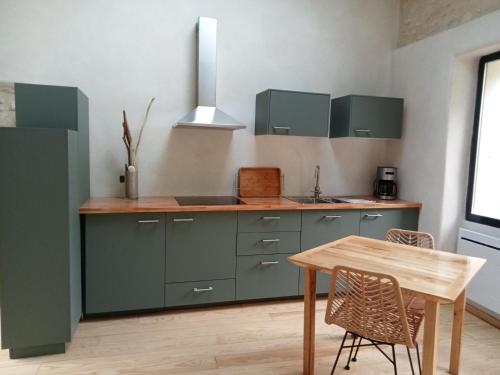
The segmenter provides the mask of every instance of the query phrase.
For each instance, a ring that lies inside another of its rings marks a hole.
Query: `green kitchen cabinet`
[[[235,297],[235,278],[232,279],[216,280],[190,282],[176,283],[172,283],[166,284],[165,291],[165,306],[168,307],[181,306],[202,305],[234,301]]]
[[[0,268],[2,348],[9,348],[10,358],[16,358],[64,352],[66,342],[70,342],[82,314],[81,297],[81,249],[79,208],[89,196],[88,113],[88,99],[79,89],[72,87],[58,87],[15,83],[15,127],[0,127]],[[62,111],[68,116],[57,117]]]
[[[361,236],[385,240],[385,234],[388,229],[393,228],[398,228],[410,230],[418,230],[418,223],[419,209],[415,208],[409,208],[405,209],[392,209],[370,210],[361,210],[360,217],[359,233]]]
[[[302,222],[301,251],[305,251],[320,245],[351,235],[357,235],[359,231],[359,226],[360,214],[359,210],[328,210],[322,211],[313,210],[309,211],[302,211]],[[317,275],[317,293],[328,293],[330,287],[331,279],[330,275],[318,272]],[[303,271],[302,267],[300,271],[299,288],[300,295],[304,290]]]
[[[297,232],[275,232],[253,233],[238,233],[237,250],[237,255],[262,255],[280,253],[296,253],[300,251],[300,240],[301,234],[298,230]]]
[[[347,137],[388,138],[401,138],[401,134],[404,102],[403,98],[397,98],[355,95],[350,95],[333,99],[331,103],[330,126],[330,138]]]
[[[119,214],[87,215],[85,221],[85,241],[86,245],[85,254],[85,314],[89,314],[162,308],[164,304],[165,262],[165,214],[149,213],[147,214]]]
[[[236,256],[236,242],[237,216],[236,212],[184,212],[166,214],[166,283],[208,280],[227,279],[235,278]]]
[[[246,211],[244,212],[238,212],[238,232],[254,232],[252,233],[269,232],[299,231],[301,231],[301,211]]]
[[[242,300],[268,298],[272,298],[298,295],[298,287],[297,282],[299,275],[299,267],[291,263],[286,259],[292,254],[274,254],[270,255],[238,256],[237,261],[236,286],[236,300]]]
[[[330,94],[325,94],[269,89],[260,93],[256,97],[255,135],[271,134],[280,135],[324,137],[328,137],[328,128],[330,104]]]

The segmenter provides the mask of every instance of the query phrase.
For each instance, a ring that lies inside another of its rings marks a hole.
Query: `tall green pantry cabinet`
[[[8,348],[12,358],[64,352],[66,342],[70,342],[81,316],[81,251],[79,207],[89,196],[89,162],[88,99],[78,88],[23,84],[11,84],[11,93],[16,104],[9,109],[15,112],[15,123],[0,124],[0,262],[1,323],[2,348]]]

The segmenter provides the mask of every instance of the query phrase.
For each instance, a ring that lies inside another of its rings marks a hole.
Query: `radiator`
[[[458,239],[458,253],[464,255],[473,256],[486,259],[487,262],[470,283],[467,292],[467,297],[468,301],[489,313],[498,319],[500,315],[500,238],[490,236],[462,228],[460,228]]]

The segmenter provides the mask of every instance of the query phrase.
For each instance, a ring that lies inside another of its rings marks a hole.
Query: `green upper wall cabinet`
[[[330,138],[347,137],[386,138],[401,138],[401,134],[403,111],[404,100],[400,98],[377,97],[373,96],[348,95],[343,97],[332,99],[331,104],[330,127]]]
[[[255,135],[262,135],[266,134],[300,136],[328,137],[328,127],[330,103],[330,94],[325,94],[269,89],[258,94],[256,98]]]
[[[2,348],[9,348],[11,358],[53,353],[64,352],[66,342],[70,341],[81,317],[81,249],[79,208],[89,196],[88,113],[88,100],[83,93],[76,88],[15,84],[16,92],[16,127],[0,127],[0,259],[0,268]],[[57,111],[67,114],[57,120]]]

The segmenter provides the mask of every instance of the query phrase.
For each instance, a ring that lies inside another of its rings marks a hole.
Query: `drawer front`
[[[196,305],[232,301],[235,299],[235,279],[228,279],[224,280],[216,280],[165,284],[165,303],[166,307]]]
[[[87,215],[85,231],[85,287],[86,314],[148,309],[163,307],[164,301],[165,223],[163,214],[125,214],[109,215]]]
[[[301,251],[305,251],[314,247],[351,235],[357,235],[359,232],[359,224],[360,212],[357,210],[324,210],[320,211],[302,211],[302,226]]]
[[[288,261],[288,254],[277,254],[274,255],[239,256],[237,260],[236,293],[236,300],[283,297],[286,296],[294,296],[298,294],[298,286],[299,268]]]
[[[252,232],[256,233],[261,232],[288,231],[301,231],[301,211],[254,211],[252,212],[238,212],[238,232]]]
[[[167,214],[166,221],[166,283],[205,280],[230,279],[235,277],[236,253],[236,231],[237,221],[235,212],[210,213],[190,212],[178,213]]]
[[[280,253],[298,253],[300,250],[300,232],[269,232],[265,233],[238,233],[237,252],[238,255],[260,255]]]
[[[418,221],[419,209],[385,209],[381,210],[361,210],[360,227],[360,235],[362,236],[384,240],[386,231],[391,228],[397,228],[411,230],[418,230]]]

